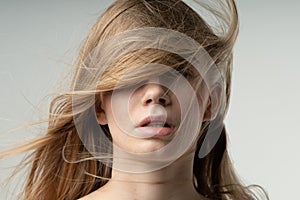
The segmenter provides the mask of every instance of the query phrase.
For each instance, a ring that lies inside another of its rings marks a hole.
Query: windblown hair
[[[215,9],[207,4],[195,1],[196,5],[200,6],[213,15],[218,23],[215,27],[207,22],[196,12],[185,3],[179,0],[117,0],[102,14],[92,28],[81,49],[76,64],[75,75],[69,91],[54,98],[50,106],[47,134],[17,148],[0,153],[0,157],[23,152],[34,150],[22,163],[31,167],[24,190],[19,197],[23,199],[57,200],[76,199],[82,197],[98,189],[106,184],[111,176],[111,168],[96,159],[81,159],[93,157],[85,147],[80,138],[74,122],[74,114],[82,118],[81,128],[92,135],[94,131],[93,127],[85,126],[85,122],[94,118],[96,113],[91,113],[91,109],[85,108],[75,114],[72,109],[72,92],[79,81],[80,68],[85,65],[87,60],[98,44],[123,31],[146,27],[157,27],[171,29],[183,33],[197,41],[209,54],[224,75],[224,79],[226,83],[226,109],[229,101],[231,78],[232,51],[238,32],[238,14],[234,0],[216,1],[219,9]],[[203,158],[199,158],[198,154],[206,135],[210,122],[204,122],[197,143],[197,148],[194,158],[194,186],[198,192],[209,199],[222,200],[228,199],[243,200],[253,200],[259,198],[252,189],[241,184],[235,174],[227,152],[227,138],[224,124],[220,123],[222,132],[214,148]],[[116,85],[117,81],[125,70],[138,63],[149,63],[153,62],[166,64],[170,66],[177,67],[185,61],[168,52],[152,49],[143,49],[125,55],[116,61],[105,71],[97,88],[97,94],[112,91]],[[95,105],[97,113],[100,108],[101,102],[96,96]],[[109,135],[108,126],[101,127]],[[79,159],[81,162],[71,162]]]

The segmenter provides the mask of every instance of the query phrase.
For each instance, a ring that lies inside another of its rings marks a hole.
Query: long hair
[[[29,165],[31,169],[26,180],[26,184],[20,198],[27,199],[60,200],[80,198],[98,189],[107,183],[111,176],[111,168],[93,157],[83,144],[74,121],[74,115],[79,118],[81,123],[79,128],[92,136],[99,127],[87,126],[87,122],[94,119],[100,109],[101,101],[95,94],[95,110],[90,109],[93,105],[83,106],[81,110],[74,112],[72,102],[72,91],[81,80],[80,71],[82,67],[87,65],[87,61],[100,43],[123,31],[146,27],[157,27],[170,29],[183,33],[192,38],[204,47],[223,73],[226,86],[226,109],[229,102],[231,78],[232,51],[238,32],[238,14],[234,0],[218,1],[219,9],[215,9],[207,4],[195,1],[197,5],[203,8],[217,18],[219,29],[210,25],[195,11],[184,2],[177,0],[117,0],[101,15],[92,28],[81,49],[75,66],[74,77],[69,92],[59,95],[51,101],[47,132],[48,133],[32,141],[14,149],[0,153],[0,157],[12,154],[34,150],[31,154],[27,156],[20,166]],[[221,119],[217,118],[213,120],[220,120],[221,134],[215,145],[205,157],[199,158],[198,153],[205,144],[204,140],[208,133],[208,128],[211,122],[204,122],[197,142],[193,168],[195,189],[201,194],[210,199],[231,199],[246,200],[258,199],[254,192],[241,184],[235,174],[227,152],[227,140],[226,131]],[[116,85],[116,81],[125,70],[138,63],[160,62],[176,67],[184,62],[173,54],[157,50],[146,49],[128,53],[116,61],[103,74],[95,93],[99,94],[112,91]],[[107,126],[100,126],[109,137],[109,130]],[[104,53],[103,58],[111,56]]]

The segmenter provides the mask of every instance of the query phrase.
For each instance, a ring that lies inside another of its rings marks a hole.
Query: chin
[[[139,139],[139,141],[134,142],[125,144],[127,145],[123,149],[125,150],[132,153],[147,153],[157,151],[162,148],[168,144],[168,141],[160,140],[161,139],[156,139],[150,138],[152,139]]]
[[[160,137],[142,138],[135,138],[127,135],[123,133],[124,134],[119,134],[113,135],[113,141],[115,145],[127,152],[134,153],[147,153],[157,151],[162,148],[166,146],[172,139],[172,137],[168,136],[164,137]]]

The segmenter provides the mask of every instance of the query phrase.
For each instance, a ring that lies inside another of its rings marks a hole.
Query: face
[[[145,27],[119,34],[98,47],[93,52],[87,62],[99,66],[99,70],[95,68],[96,72],[83,70],[84,80],[92,80],[87,84],[88,88],[94,84],[96,90],[111,88],[117,84],[111,93],[105,93],[97,97],[97,102],[102,102],[97,105],[97,118],[99,124],[108,125],[113,144],[106,138],[107,132],[99,130],[100,134],[91,138],[92,145],[99,144],[99,148],[113,147],[113,164],[115,165],[117,159],[122,159],[127,162],[133,160],[139,162],[147,161],[152,162],[156,160],[157,162],[168,159],[174,161],[193,147],[199,135],[202,122],[212,116],[217,109],[218,98],[209,105],[208,100],[208,89],[211,96],[216,85],[222,85],[222,78],[220,72],[204,48],[191,38],[176,31],[169,29],[150,27]],[[125,83],[134,82],[139,77],[145,84],[135,87],[124,88]],[[195,72],[197,78],[194,82],[189,80],[189,73],[183,73],[185,68]],[[137,50],[149,48],[160,50],[145,55]],[[105,52],[107,47],[107,52],[112,52],[112,56],[103,56],[100,52]],[[153,76],[157,73],[159,81],[154,81],[148,76]],[[159,77],[168,72],[172,72],[170,76]],[[206,107],[210,107],[208,114],[206,119]],[[123,58],[117,63],[114,58]],[[161,54],[161,50],[172,54],[166,54]],[[178,55],[180,59],[173,57],[173,54]],[[86,85],[78,84],[80,89]],[[120,44],[125,44],[124,48],[120,48]],[[135,52],[133,57],[131,59],[131,52]],[[103,77],[103,80],[98,80],[98,77]],[[94,99],[88,102],[93,104]],[[198,87],[203,82],[207,83]],[[116,62],[116,66],[111,65]],[[91,151],[95,151],[92,146]],[[132,164],[127,167],[132,168]],[[178,71],[181,75],[177,76]],[[119,81],[115,82],[116,77]],[[179,70],[182,65],[183,69]]]
[[[178,100],[174,94],[165,87],[159,84],[156,80],[150,79],[141,86],[137,86],[133,90],[129,88],[125,88],[117,90],[113,93],[104,94],[102,97],[102,106],[103,112],[98,119],[101,125],[108,124],[113,139],[113,143],[126,151],[134,153],[145,153],[155,151],[163,147],[171,141],[180,123],[181,117],[181,112]]]
[[[183,105],[190,105],[190,99],[185,97],[191,97],[189,93],[185,93],[187,89],[183,85],[179,83],[177,89],[173,90],[161,84],[161,80],[167,80],[169,77],[169,83],[173,83],[170,75],[149,79],[141,84],[120,89],[101,95],[102,108],[103,112],[99,115],[98,120],[100,124],[104,125],[108,124],[109,129],[115,145],[128,152],[135,153],[146,153],[155,151],[160,149],[167,145],[178,133],[177,131],[181,124],[182,118],[182,110],[186,110],[187,106],[180,107]],[[203,96],[197,95],[199,106],[202,109],[195,111],[197,112],[201,111],[206,103],[208,95],[203,95],[207,93],[203,91],[196,94],[201,94]],[[181,101],[178,101],[178,94],[182,95]],[[203,111],[200,117],[199,123],[203,116]],[[191,78],[190,77],[181,77],[185,79]],[[196,129],[194,125],[190,129]],[[176,90],[176,95],[172,92]],[[188,135],[190,131],[186,131]]]

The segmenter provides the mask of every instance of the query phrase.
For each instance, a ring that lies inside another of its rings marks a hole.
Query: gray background
[[[234,50],[235,55],[231,104],[226,121],[230,141],[229,150],[235,167],[244,182],[248,184],[253,183],[262,185],[270,195],[272,200],[293,199],[297,196],[300,177],[299,145],[300,136],[298,127],[300,106],[299,80],[300,68],[299,53],[300,41],[299,36],[300,2],[295,0],[259,0],[245,1],[241,0],[237,2],[240,15],[240,34]],[[47,117],[47,111],[49,102],[54,93],[66,89],[57,86],[59,82],[66,74],[69,66],[72,62],[80,45],[92,25],[103,10],[111,1],[96,0],[48,1],[35,1],[31,0],[21,1],[12,0],[8,1],[0,0],[0,88],[1,92],[0,105],[0,134],[20,125]],[[35,128],[25,129],[7,136],[0,135],[0,142],[2,150],[14,144],[35,137],[45,125],[41,125]],[[0,192],[0,199],[14,199],[14,191],[14,186],[5,187],[1,183]],[[16,164],[19,157],[0,160],[0,168]],[[0,170],[1,182],[7,177],[9,170]],[[21,183],[21,177],[13,183]]]

